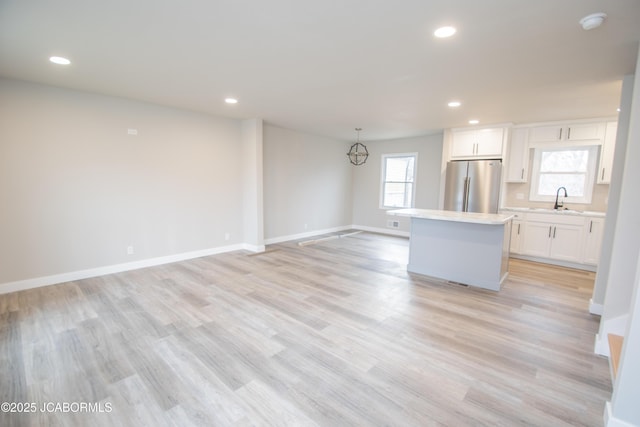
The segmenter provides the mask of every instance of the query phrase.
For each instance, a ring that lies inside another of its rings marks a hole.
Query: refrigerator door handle
[[[468,209],[469,189],[470,183],[470,179],[471,178],[467,177],[464,179],[463,198],[463,202],[462,211],[467,213]]]

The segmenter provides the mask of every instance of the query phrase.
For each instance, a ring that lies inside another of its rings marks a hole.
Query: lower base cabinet
[[[516,255],[524,255],[539,258],[543,258],[576,264],[597,265],[599,260],[604,218],[562,214],[516,213],[513,221],[511,233],[510,252]]]
[[[527,221],[525,228],[525,238],[521,250],[522,254],[539,257],[548,258],[571,262],[581,262],[583,225],[573,225]]]
[[[587,221],[585,225],[585,240],[583,261],[585,264],[596,265],[598,264],[600,258],[603,235],[603,232],[605,220],[604,218],[587,218]]]

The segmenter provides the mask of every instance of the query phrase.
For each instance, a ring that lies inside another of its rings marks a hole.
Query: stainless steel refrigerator
[[[471,161],[451,161],[447,163],[444,204],[444,209],[454,211],[488,213],[497,213],[498,209],[502,165],[500,160],[473,160]]]

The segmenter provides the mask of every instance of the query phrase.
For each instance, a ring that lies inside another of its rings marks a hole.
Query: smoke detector
[[[595,13],[586,16],[582,18],[579,22],[584,30],[589,30],[594,29],[602,25],[607,16],[605,13]]]

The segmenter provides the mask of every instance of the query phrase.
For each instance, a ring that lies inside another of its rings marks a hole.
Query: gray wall
[[[121,99],[9,80],[0,80],[0,283],[58,274],[240,243],[243,238],[242,211],[241,122]],[[138,129],[138,136],[128,135],[128,128]],[[127,255],[126,246],[134,246],[134,255]]]
[[[437,209],[440,187],[443,138],[443,133],[411,138],[370,142],[364,142],[370,154],[367,162],[363,165],[354,167],[353,184],[353,225],[369,228],[392,230],[386,227],[387,220],[392,218],[386,215],[386,210],[380,209],[380,191],[382,168],[382,155],[400,153],[418,153],[418,164],[415,189],[416,193],[415,207],[425,209]],[[401,226],[399,231],[407,232],[409,228],[409,220],[405,218],[393,218],[400,220]]]
[[[349,143],[286,129],[265,123],[263,144],[264,158],[264,207],[265,237],[267,241],[316,231],[348,226],[351,222],[351,180],[352,168],[346,155],[349,147]]]

